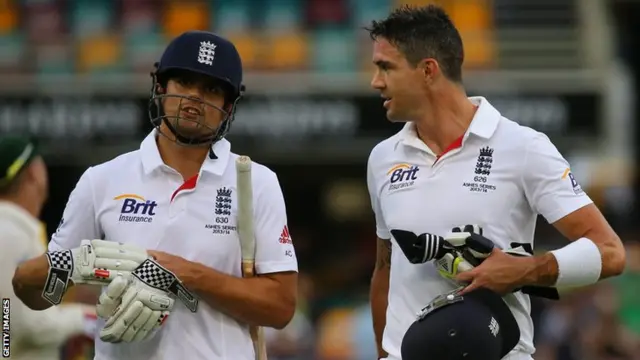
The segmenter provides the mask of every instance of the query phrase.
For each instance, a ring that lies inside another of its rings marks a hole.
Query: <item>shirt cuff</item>
[[[255,264],[256,272],[259,274],[264,274],[282,272],[287,272],[291,271],[298,272],[297,262],[293,261],[282,261],[278,262],[263,262]]]
[[[578,198],[575,198],[570,201],[564,201],[561,207],[556,208],[556,210],[544,216],[548,223],[552,224],[564,217],[585,206],[593,203],[589,196],[585,195]]]

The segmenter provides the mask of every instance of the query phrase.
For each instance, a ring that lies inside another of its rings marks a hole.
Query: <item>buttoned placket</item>
[[[417,138],[406,139],[402,141],[402,145],[407,146],[417,151],[424,156],[429,158],[425,161],[427,164],[426,171],[423,173],[426,178],[433,178],[442,167],[442,163],[446,160],[462,151],[463,145],[466,140],[467,136],[466,134],[459,145],[445,151],[441,156],[437,156],[424,142]]]
[[[174,220],[186,210],[188,197],[184,196],[186,194],[193,191],[195,187],[191,189],[181,189],[186,183],[178,172],[166,165],[163,170],[170,182],[170,187],[172,188],[171,197],[169,205],[169,217],[170,221]]]
[[[168,213],[167,222],[161,226],[164,230],[157,239],[156,248],[161,249],[166,245],[166,241],[170,241],[176,237],[173,233],[178,225],[173,223],[182,221],[185,214],[187,214],[187,208],[190,199],[187,195],[195,190],[196,186],[187,186],[190,180],[184,181],[182,176],[176,171],[167,165],[163,165],[161,177],[163,175],[168,183],[166,186],[169,190],[170,196],[168,208]]]

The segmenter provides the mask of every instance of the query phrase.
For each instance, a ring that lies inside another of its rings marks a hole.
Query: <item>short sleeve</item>
[[[532,209],[537,213],[543,216],[549,223],[553,223],[567,215],[593,202],[584,191],[571,171],[568,163],[545,134],[538,133],[534,139],[528,145],[523,163],[523,183],[525,194]]]
[[[391,237],[390,233],[384,219],[380,205],[379,198],[379,194],[380,192],[375,180],[374,172],[372,168],[371,159],[373,155],[371,155],[368,162],[367,169],[367,185],[370,196],[371,204],[374,213],[376,225],[376,234],[378,238],[383,239],[390,239]]]
[[[103,235],[96,218],[96,213],[90,174],[91,168],[84,172],[71,193],[68,200],[61,219],[57,229],[53,235],[49,244],[49,250],[54,251],[78,247],[82,239],[101,239]]]
[[[255,195],[255,207],[254,211],[255,221],[256,251],[255,267],[257,273],[261,274],[292,271],[298,271],[298,266],[296,254],[288,227],[286,209],[284,197],[276,174],[271,171],[267,171],[254,181],[254,185],[257,191]]]

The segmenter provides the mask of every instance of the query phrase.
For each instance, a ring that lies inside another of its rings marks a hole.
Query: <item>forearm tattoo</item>
[[[391,263],[391,256],[392,252],[391,239],[387,240],[378,240],[377,257],[376,264],[376,268],[379,269],[386,267],[390,267]]]

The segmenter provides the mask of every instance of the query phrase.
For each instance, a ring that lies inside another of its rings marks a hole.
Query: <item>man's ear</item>
[[[421,73],[425,82],[430,83],[437,77],[440,72],[440,68],[438,63],[435,59],[431,58],[425,58],[420,61],[417,66],[421,71]]]

